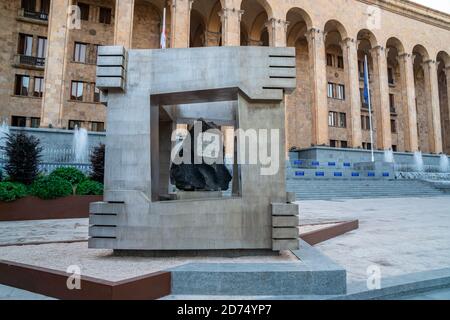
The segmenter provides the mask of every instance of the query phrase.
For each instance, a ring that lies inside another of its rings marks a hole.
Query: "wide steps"
[[[413,180],[338,180],[316,179],[309,180],[301,179],[291,179],[287,181],[287,190],[295,193],[298,200],[342,199],[376,198],[399,197],[412,197],[435,196],[446,195],[442,191],[424,182]]]

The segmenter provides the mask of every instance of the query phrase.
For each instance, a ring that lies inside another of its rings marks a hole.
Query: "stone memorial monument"
[[[186,251],[277,251],[298,248],[298,208],[291,194],[287,194],[285,184],[285,117],[284,94],[296,87],[295,48],[249,47],[216,47],[156,50],[125,50],[122,46],[99,47],[96,85],[102,90],[102,100],[107,106],[107,126],[104,202],[92,203],[90,209],[89,247],[119,250],[141,250],[157,252]],[[181,184],[179,169],[172,164],[171,156],[174,145],[173,130],[181,125],[190,126],[200,118],[220,129],[226,126],[242,133],[256,132],[257,142],[245,141],[250,135],[236,135],[234,142],[234,159],[230,169],[220,166],[215,167],[215,175],[220,176],[221,182],[183,188],[191,183],[187,177]],[[270,149],[270,161],[262,161],[259,152],[257,161],[248,161],[243,146],[248,150]],[[183,192],[190,192],[190,197],[176,196]],[[261,133],[273,134],[266,140]],[[212,191],[217,196],[204,195]],[[267,170],[271,165],[276,170]],[[232,186],[227,190],[225,183]]]

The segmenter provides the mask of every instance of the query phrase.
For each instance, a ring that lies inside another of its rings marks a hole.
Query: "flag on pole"
[[[364,103],[368,105],[370,105],[370,98],[369,79],[369,73],[367,60],[367,56],[365,57],[364,66]]]
[[[166,8],[164,8],[163,13],[163,23],[162,28],[161,39],[160,43],[161,49],[165,49],[167,48],[166,30]]]

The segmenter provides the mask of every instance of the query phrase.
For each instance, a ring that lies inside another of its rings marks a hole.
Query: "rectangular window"
[[[21,75],[16,75],[15,80],[15,95],[22,96],[28,96],[30,80],[30,78],[29,76]]]
[[[389,66],[388,71],[388,81],[390,85],[394,85],[395,84],[394,81],[394,75],[393,68],[390,68]]]
[[[390,111],[391,113],[395,113],[395,95],[393,94],[389,94]]]
[[[328,83],[328,85],[327,94],[328,98],[333,98],[334,96],[334,84],[332,83]]]
[[[331,54],[327,54],[327,66],[328,66],[332,67],[333,65],[334,56]]]
[[[344,60],[342,56],[338,56],[338,68],[340,69],[344,69]]]
[[[396,123],[395,119],[391,119],[390,121],[391,127],[391,133],[397,133]]]
[[[40,126],[40,118],[31,117],[33,118],[31,118],[30,127],[33,128],[39,128]]]
[[[82,121],[78,120],[69,120],[68,125],[68,129],[70,130],[74,130],[76,127],[81,128]]]
[[[338,121],[338,113],[336,112],[330,111],[329,114],[329,126],[332,127],[337,127]]]
[[[364,61],[359,60],[358,63],[358,67],[360,79],[364,79]]]
[[[22,0],[21,3],[21,8],[27,11],[31,12],[35,12],[36,8],[36,0]]]
[[[79,101],[83,101],[83,85],[84,83],[80,81],[72,81],[71,86],[71,100]]]
[[[80,9],[80,16],[81,20],[88,21],[89,19],[89,9],[90,9],[89,5],[84,3],[78,2],[78,6]]]
[[[337,94],[335,98],[341,100],[345,100],[345,86],[340,84],[336,86],[336,94]]]
[[[362,145],[363,149],[370,150],[371,150],[371,145],[372,147],[371,143],[365,142],[363,142]]]
[[[393,152],[397,152],[397,146],[396,145],[392,145],[392,150]]]
[[[26,127],[26,117],[18,116],[12,116],[11,121],[11,125],[14,127]]]
[[[335,148],[337,147],[337,141],[335,140],[330,140],[330,147]]]
[[[364,116],[363,114],[361,117],[361,124],[362,130],[370,130],[370,120],[369,116]]]
[[[99,16],[99,22],[105,24],[111,24],[111,20],[112,12],[111,8],[100,7]]]
[[[339,121],[338,126],[341,128],[346,128],[346,113],[339,113]]]
[[[328,85],[327,94],[328,98],[332,98],[340,100],[345,100],[345,86],[340,84],[328,83]]]
[[[96,103],[100,102],[100,91],[95,85],[94,83],[94,97],[93,101]]]
[[[47,54],[47,38],[43,37],[38,37],[37,55],[38,58],[45,58]]]
[[[87,45],[83,43],[75,42],[74,51],[74,55],[73,59],[75,62],[86,63],[86,53]]]
[[[50,1],[52,0],[41,0],[41,5],[40,12],[48,15],[50,11]]]
[[[19,34],[19,39],[18,52],[16,53],[27,56],[32,56],[33,38],[33,36],[25,34]]]
[[[105,131],[104,127],[104,123],[102,122],[92,122],[91,125],[91,131],[96,132],[103,132]]]
[[[348,146],[348,145],[347,141],[341,141],[340,144],[341,144],[341,148],[347,148]]]
[[[35,77],[34,90],[33,96],[38,97],[42,97],[44,92],[44,78],[42,77]]]

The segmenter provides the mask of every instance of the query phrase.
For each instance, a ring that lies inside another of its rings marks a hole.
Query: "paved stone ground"
[[[363,281],[367,279],[367,268],[372,265],[378,265],[381,270],[381,276],[385,277],[423,271],[450,267],[450,197],[418,198],[370,199],[331,201],[300,201],[300,216],[303,222],[307,221],[314,222],[323,221],[359,219],[360,223],[359,229],[315,246],[330,258],[347,270],[348,282]]]
[[[27,291],[7,286],[1,285],[0,283],[0,300],[53,300],[55,299],[49,297],[37,294]]]
[[[16,244],[23,244],[45,242],[78,241],[81,240],[87,240],[88,228],[89,224],[87,219],[68,219],[64,220],[42,220],[24,221],[0,222],[0,246]]]

